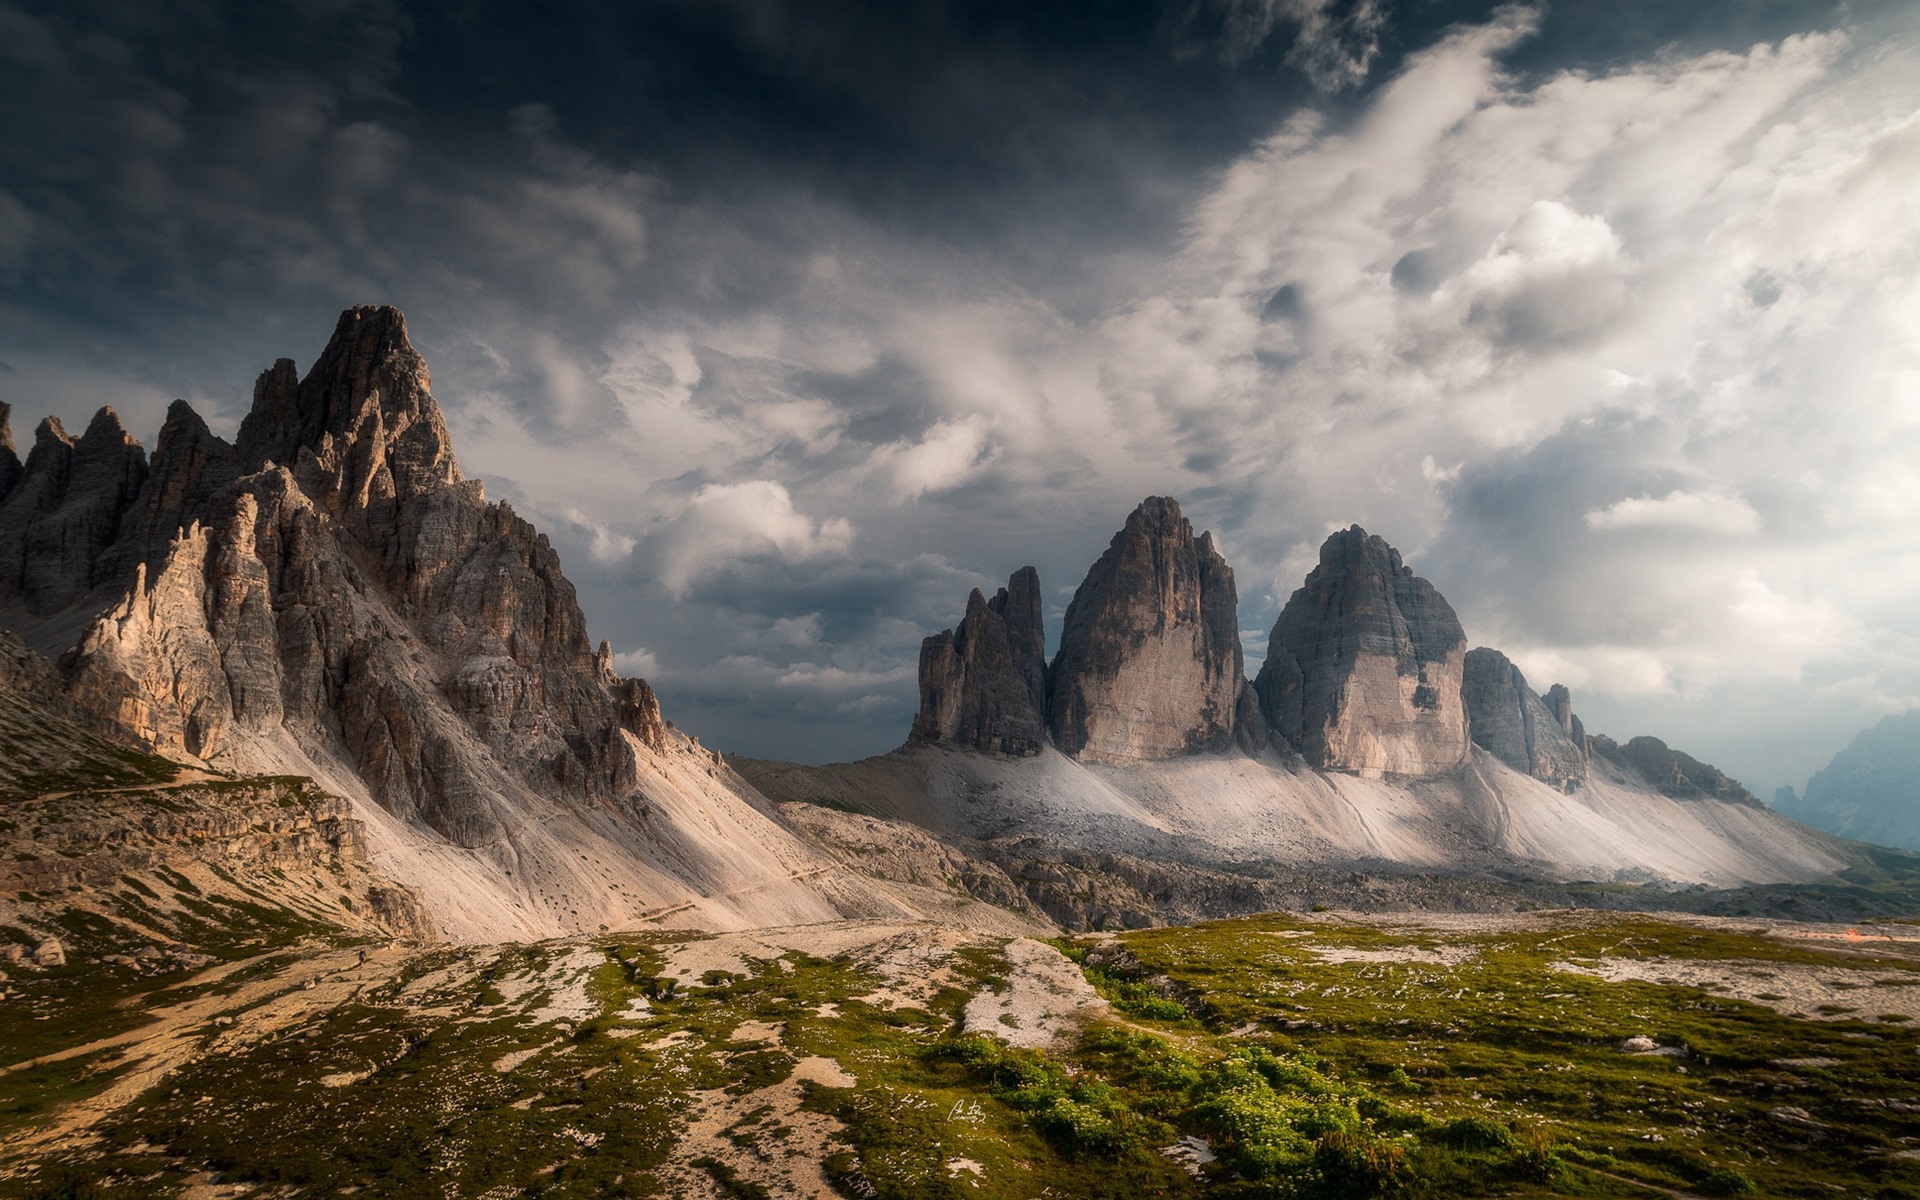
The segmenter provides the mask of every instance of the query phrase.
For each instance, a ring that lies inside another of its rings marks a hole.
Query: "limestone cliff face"
[[[1519,669],[1499,651],[1484,647],[1471,650],[1464,658],[1463,693],[1472,741],[1516,769],[1569,792],[1587,777],[1588,760],[1584,734],[1576,741],[1573,731],[1578,719],[1572,715],[1570,695],[1565,688],[1556,684],[1545,701],[1531,690]]]
[[[1122,762],[1161,759],[1233,746],[1244,677],[1233,574],[1206,534],[1197,538],[1173,499],[1151,496],[1135,510],[1077,591],[1066,612],[1061,645],[1049,675],[1048,720],[1054,746],[1070,756],[1097,761]]]
[[[1370,775],[1430,776],[1452,770],[1467,761],[1469,741],[1462,687],[1465,636],[1453,610],[1426,580],[1415,577],[1388,543],[1356,526],[1327,538],[1317,566],[1286,604],[1270,636],[1268,657],[1254,684],[1266,723],[1316,767]]]
[[[909,744],[954,746],[1015,756],[1037,755],[1046,742],[1046,670],[1041,600],[1037,571],[1025,566],[990,601],[975,588],[959,626],[923,640],[919,669],[920,707],[908,738]]]

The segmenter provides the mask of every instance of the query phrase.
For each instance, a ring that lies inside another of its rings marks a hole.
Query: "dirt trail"
[[[775,879],[761,881],[731,890],[704,895],[696,899],[642,913],[633,918],[636,926],[656,923],[668,917],[694,909],[705,903],[717,900],[729,900],[753,894],[781,884],[808,881],[829,873],[844,870],[838,863],[787,874]]]
[[[1639,1189],[1676,1200],[1708,1200],[1697,1193],[1688,1192],[1634,1179],[1595,1168],[1582,1166],[1581,1170]]]
[[[389,980],[410,955],[404,948],[392,947],[369,951],[363,964],[358,950],[329,950],[299,958],[278,972],[242,983],[230,993],[199,996],[153,1012],[155,1020],[137,1029],[5,1068],[1,1073],[116,1049],[125,1051],[98,1069],[120,1072],[102,1092],[62,1108],[47,1123],[12,1140],[0,1153],[0,1178],[40,1155],[83,1142],[98,1123],[191,1060],[219,1047],[231,1048],[261,1040],[319,1010],[333,1008],[354,998],[369,986]],[[217,966],[169,990],[217,982],[276,955],[264,955]]]
[[[174,789],[200,783],[218,781],[230,781],[232,777],[191,768],[181,768],[175,777],[165,781],[106,788],[90,788],[44,793],[36,798],[43,801],[60,800],[77,794],[100,795],[112,795]]]

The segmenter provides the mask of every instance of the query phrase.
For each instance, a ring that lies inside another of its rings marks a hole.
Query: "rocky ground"
[[[0,1193],[26,1195],[508,1195],[927,1197],[1351,1195],[1393,1191],[1453,1195],[1913,1195],[1920,1092],[1920,926],[1888,922],[1855,927],[1579,912],[1399,915],[1328,911],[1047,941],[914,921],[858,921],[721,935],[658,931],[497,946],[425,947],[313,937],[209,966],[133,978],[75,952],[60,966],[18,968],[37,1004],[105,989],[114,997],[96,1037],[60,1021],[37,1044],[9,1034],[0,1075]]]

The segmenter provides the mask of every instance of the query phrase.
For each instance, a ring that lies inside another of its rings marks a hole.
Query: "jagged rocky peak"
[[[186,401],[177,399],[170,405],[152,456],[147,482],[123,519],[113,566],[129,573],[137,563],[155,565],[161,560],[181,527],[183,514],[203,512],[216,493],[233,482],[239,473],[232,446],[216,436]]]
[[[1483,647],[1468,652],[1464,660],[1463,693],[1472,741],[1510,766],[1561,789],[1571,791],[1588,775],[1588,756],[1584,733],[1575,736],[1578,719],[1572,714],[1570,692],[1556,684],[1544,699],[1532,691],[1520,670],[1500,651]]]
[[[919,664],[920,706],[907,741],[915,745],[947,745],[1014,756],[1037,755],[1046,742],[1046,670],[1042,606],[1037,571],[1031,565],[1016,571],[991,600],[974,588],[959,626],[924,639]]]
[[[242,463],[251,470],[270,462],[297,469],[307,451],[338,494],[335,502],[348,509],[363,508],[401,496],[421,494],[461,479],[442,415],[431,393],[429,369],[408,339],[404,316],[393,306],[359,305],[344,311],[325,350],[304,379],[297,380],[293,361],[282,358],[256,381],[253,407],[241,426],[237,446]]]
[[[1244,679],[1233,574],[1206,533],[1197,538],[1174,499],[1150,496],[1134,511],[1078,589],[1066,612],[1061,645],[1050,670],[1047,712],[1052,741],[1062,752],[1085,759],[1118,762],[1162,759],[1233,746]]]
[[[1663,740],[1649,736],[1637,736],[1622,746],[1602,734],[1590,739],[1593,752],[1636,772],[1663,794],[1676,799],[1710,799],[1756,807],[1765,807],[1744,785],[1712,766],[1670,747]]]
[[[121,520],[147,479],[148,465],[143,447],[127,433],[112,407],[102,407],[79,439],[72,438],[57,419],[49,416],[38,426],[34,444],[15,484],[0,502],[0,599],[21,605],[32,617],[57,612],[82,600],[102,580],[107,550],[117,537]]]
[[[1315,767],[1370,775],[1430,776],[1453,770],[1467,760],[1470,745],[1462,685],[1466,643],[1457,615],[1428,581],[1416,577],[1386,541],[1356,526],[1332,534],[1322,546],[1319,563],[1285,605],[1270,636],[1268,656],[1254,684],[1268,728],[1289,742]]]
[[[23,474],[24,468],[17,454],[10,427],[11,407],[6,402],[0,402],[0,504],[4,502]]]

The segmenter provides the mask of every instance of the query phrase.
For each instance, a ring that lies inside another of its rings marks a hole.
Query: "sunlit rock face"
[[[1015,756],[1037,755],[1046,743],[1045,699],[1046,671],[1042,606],[1037,571],[1029,565],[1015,573],[990,601],[975,588],[959,626],[924,639],[919,664],[920,706],[908,739],[913,745],[946,745]]]
[[[1270,636],[1268,657],[1254,684],[1268,728],[1291,743],[1314,767],[1376,776],[1432,776],[1456,769],[1468,759],[1470,743],[1462,688],[1466,641],[1456,614],[1430,583],[1415,576],[1386,541],[1355,526],[1327,538],[1317,566],[1285,605]]]
[[[0,624],[58,667],[61,697],[84,722],[177,759],[238,774],[309,775],[353,803],[374,859],[419,893],[441,935],[480,940],[542,936],[661,920],[726,928],[921,911],[851,875],[764,811],[765,803],[712,752],[664,722],[649,684],[616,675],[609,645],[589,643],[584,615],[548,539],[461,473],[424,364],[397,309],[360,305],[343,313],[325,349],[304,377],[284,358],[257,379],[251,409],[230,445],[181,402],[171,408],[150,462],[108,411],[77,441],[49,421],[24,465],[0,453]]]
[[[1573,790],[1588,774],[1588,755],[1584,733],[1571,710],[1570,693],[1557,684],[1544,699],[1530,689],[1523,674],[1499,651],[1484,647],[1471,650],[1464,659],[1463,693],[1473,742],[1515,768],[1563,790]]]
[[[1135,510],[1080,586],[1066,612],[1061,645],[1049,677],[1048,722],[1054,745],[1068,755],[1092,761],[1124,762],[1161,759],[1232,747],[1244,678],[1233,574],[1206,533],[1197,538],[1175,500],[1151,496]]]

